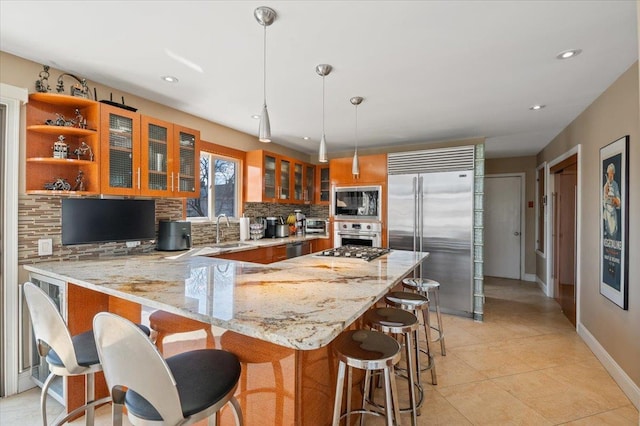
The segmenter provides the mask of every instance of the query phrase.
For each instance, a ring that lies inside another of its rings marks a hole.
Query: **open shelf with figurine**
[[[32,93],[27,104],[26,143],[26,194],[69,195],[94,195],[100,193],[99,153],[99,104],[95,101],[79,97],[48,93]]]

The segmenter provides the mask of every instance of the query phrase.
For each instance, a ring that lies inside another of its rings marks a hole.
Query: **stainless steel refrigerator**
[[[472,278],[473,262],[472,237],[473,229],[473,170],[440,172],[399,174],[390,174],[388,178],[388,234],[389,248],[394,249],[425,251],[431,253],[417,272],[426,278],[430,278],[440,282],[440,305],[443,312],[473,317],[473,282]]]

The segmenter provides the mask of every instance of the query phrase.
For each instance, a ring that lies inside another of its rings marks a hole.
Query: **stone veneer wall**
[[[101,257],[147,253],[155,249],[155,240],[142,241],[138,247],[128,248],[124,242],[72,245],[61,245],[61,196],[21,195],[19,199],[18,224],[18,261],[19,265],[57,260],[74,260]],[[248,217],[265,216],[285,216],[299,208],[309,217],[329,217],[329,207],[321,205],[287,205],[271,203],[245,203],[245,213]],[[156,234],[159,220],[178,220],[182,218],[183,206],[183,199],[156,199]],[[199,246],[214,244],[216,239],[216,222],[192,222],[192,245]],[[225,220],[221,220],[220,241],[239,241],[239,223],[233,220],[228,228]],[[38,256],[38,241],[42,238],[52,238],[53,254],[49,256]]]
[[[286,220],[289,214],[293,213],[295,209],[300,209],[303,214],[308,217],[314,217],[329,218],[329,205],[312,205],[290,204],[268,203],[245,203],[244,208],[245,216],[252,218],[262,216],[266,217],[271,216],[281,216]]]
[[[205,246],[215,244],[216,240],[216,222],[191,222],[192,240],[192,246]],[[220,242],[231,241],[237,241],[240,239],[239,230],[239,223],[236,221],[231,221],[228,227],[225,219],[221,218],[220,223]]]
[[[18,260],[19,264],[35,263],[56,260],[82,259],[118,255],[137,254],[149,252],[155,249],[155,240],[142,241],[140,246],[132,248],[127,248],[125,242],[117,242],[94,244],[68,245],[64,246],[61,242],[61,208],[62,198],[58,196],[23,195],[19,197],[18,208]],[[174,220],[182,218],[182,199],[156,199],[156,233],[158,221],[162,219],[170,219]],[[38,242],[39,238],[51,238],[53,245],[53,256],[38,256]]]

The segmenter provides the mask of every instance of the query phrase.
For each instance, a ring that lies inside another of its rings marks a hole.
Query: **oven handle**
[[[348,233],[338,232],[338,235],[341,236],[360,237],[376,237],[379,235],[375,233]]]

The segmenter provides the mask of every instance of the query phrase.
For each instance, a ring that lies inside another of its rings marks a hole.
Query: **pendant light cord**
[[[324,137],[325,131],[325,78],[324,74],[322,79],[323,83],[323,87],[322,94],[323,92],[322,101],[322,133]]]
[[[265,25],[264,24],[263,51],[263,102],[266,107],[266,30],[267,26]]]
[[[358,145],[358,105],[356,105],[355,124],[356,124],[355,133],[356,139],[355,148],[355,152],[357,155]]]

